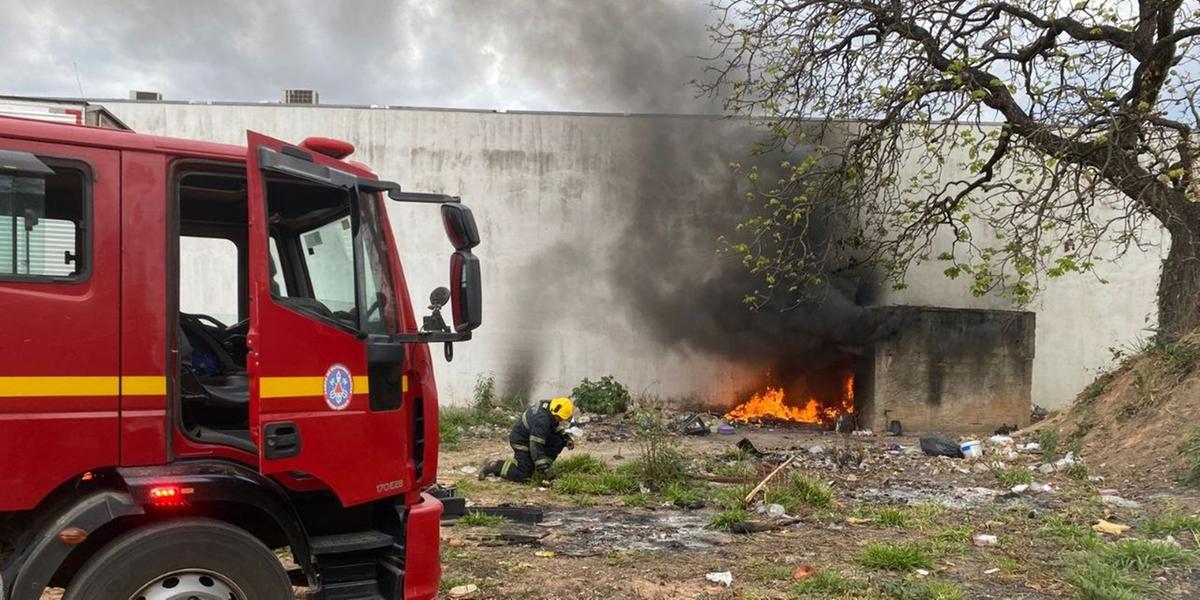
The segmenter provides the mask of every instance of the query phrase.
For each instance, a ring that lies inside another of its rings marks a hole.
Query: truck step
[[[383,532],[372,530],[358,532],[320,536],[315,536],[310,539],[310,547],[313,555],[325,555],[338,554],[390,547],[395,541],[393,536]]]

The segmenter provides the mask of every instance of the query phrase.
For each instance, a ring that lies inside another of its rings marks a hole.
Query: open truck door
[[[472,250],[481,242],[472,212],[454,196],[402,192],[398,184],[356,175],[354,167],[326,155],[251,132],[248,136],[248,174],[250,323],[247,338],[247,371],[251,381],[250,429],[259,450],[261,471],[303,486],[306,478],[320,480],[347,506],[412,491],[432,481],[436,469],[437,401],[433,380],[410,382],[410,373],[429,373],[427,343],[443,343],[446,360],[453,359],[452,343],[467,340],[481,323],[480,265]],[[418,329],[388,226],[382,191],[393,201],[439,205],[450,246],[449,288],[438,287],[429,298],[432,312]],[[439,310],[448,304],[451,312],[449,324]]]
[[[249,278],[251,299],[247,367],[251,382],[251,426],[259,452],[261,473],[302,481],[313,477],[331,489],[345,506],[391,496],[412,485],[414,472],[413,435],[409,410],[402,410],[408,393],[403,344],[384,344],[369,349],[372,326],[381,332],[398,331],[399,305],[387,255],[376,216],[381,209],[377,193],[361,197],[352,167],[336,160],[250,131],[248,141]],[[386,381],[371,375],[386,371]],[[388,368],[373,368],[372,361]]]

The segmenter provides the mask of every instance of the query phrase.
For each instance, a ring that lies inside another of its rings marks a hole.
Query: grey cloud
[[[0,65],[1,94],[78,96],[74,64],[87,97],[123,97],[133,88],[161,91],[170,99],[250,101],[277,100],[283,87],[315,87],[326,103],[418,105],[457,107],[644,112],[707,111],[716,107],[696,100],[690,82],[702,73],[698,56],[709,50],[705,26],[709,13],[704,0],[656,0],[647,2],[616,0],[520,0],[509,2],[472,2],[281,0],[187,2],[91,0],[4,1],[6,18],[0,24],[0,50],[7,59]]]

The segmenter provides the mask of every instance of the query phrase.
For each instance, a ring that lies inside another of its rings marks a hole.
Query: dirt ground
[[[482,461],[507,455],[503,432],[471,438],[442,454],[439,481],[457,486],[473,505],[534,505],[547,509],[543,525],[505,523],[471,527],[451,525],[442,528],[443,598],[455,587],[476,585],[472,598],[517,599],[838,598],[1029,599],[1081,597],[1068,581],[1076,555],[1128,538],[1151,537],[1133,528],[1116,537],[1094,533],[1091,527],[1102,519],[1119,524],[1137,524],[1156,514],[1195,514],[1200,498],[1182,490],[1147,492],[1134,488],[1113,490],[1093,471],[1078,468],[1045,474],[1031,470],[1044,462],[1040,453],[986,445],[985,459],[1005,462],[995,470],[961,459],[925,456],[912,437],[855,437],[835,433],[743,427],[733,436],[678,437],[678,444],[699,462],[728,452],[744,436],[763,452],[796,452],[795,469],[830,487],[834,501],[826,507],[796,510],[797,523],[775,530],[749,534],[723,533],[704,527],[718,510],[711,505],[688,511],[652,494],[646,506],[628,506],[628,496],[561,493],[550,487],[475,480],[474,470]],[[868,546],[881,543],[920,547],[930,561],[926,568],[891,570],[864,566]],[[1148,572],[1155,588],[1145,597],[1200,598],[1200,574],[1187,566]],[[575,448],[614,465],[637,458],[638,450],[631,440],[614,441],[604,434]],[[1053,491],[1013,493],[1006,478],[1021,470],[1037,485],[1049,484]],[[1176,531],[1170,539],[1189,553],[1198,546],[1194,530]],[[797,583],[796,570],[809,568],[822,575],[822,585]],[[709,582],[706,573],[730,572],[733,585]],[[977,534],[994,535],[994,544],[981,546],[972,540]],[[1106,504],[1100,492],[1138,503]],[[761,459],[767,469],[784,455],[768,456]],[[1028,441],[1018,433],[1016,444]]]
[[[1039,452],[986,443],[983,460],[924,456],[915,437],[859,436],[785,428],[739,427],[735,435],[671,436],[699,473],[721,466],[743,436],[765,455],[739,459],[755,465],[746,478],[756,480],[793,454],[796,458],[787,471],[806,475],[829,489],[833,500],[824,506],[801,506],[779,521],[750,512],[755,523],[787,525],[759,533],[735,534],[710,528],[721,495],[744,494],[749,484],[697,483],[707,496],[703,508],[680,508],[659,492],[640,490],[630,494],[572,493],[550,487],[477,480],[475,471],[482,461],[507,456],[506,431],[485,426],[473,429],[441,453],[439,480],[469,498],[468,506],[536,506],[546,510],[541,524],[445,522],[442,531],[442,598],[534,600],[687,599],[893,598],[904,600],[1108,598],[1200,598],[1200,573],[1190,564],[1151,569],[1133,576],[1150,587],[1132,596],[1086,594],[1076,586],[1078,565],[1088,556],[1131,540],[1165,539],[1192,559],[1197,557],[1200,497],[1194,492],[1159,485],[1139,487],[1123,471],[1120,480],[1104,479],[1101,466],[1065,467],[1048,474],[1035,470],[1047,460]],[[584,452],[615,468],[639,458],[631,423],[607,421],[585,426],[585,438],[561,459]],[[866,557],[880,546],[918,551],[926,564],[873,564]],[[1117,535],[1095,533],[1092,526],[1102,521],[1133,527]],[[732,585],[708,581],[706,574],[728,572]],[[1034,488],[1012,493],[1013,480],[1032,480]],[[992,544],[978,545],[976,535],[996,536]],[[1017,432],[1014,447],[1035,439]],[[1083,571],[1082,578],[1102,579],[1105,574]],[[51,590],[42,600],[56,600],[62,596]],[[469,595],[452,595],[468,586],[475,586]],[[1102,499],[1101,493],[1118,496],[1121,502]],[[817,574],[797,581],[797,572]],[[1053,491],[1033,492],[1047,483]]]

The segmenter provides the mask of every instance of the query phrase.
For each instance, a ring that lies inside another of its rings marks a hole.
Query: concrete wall
[[[856,399],[864,410],[859,425],[879,431],[886,430],[891,420],[899,420],[906,432],[967,431],[990,432],[1003,425],[1024,427],[1029,422],[1036,316],[1031,312],[915,307],[880,307],[893,333],[877,343],[858,371],[859,393]]]
[[[102,102],[113,113],[139,132],[241,144],[248,128],[294,142],[315,134],[349,140],[359,148],[354,157],[411,190],[460,194],[476,211],[484,241],[477,253],[484,264],[484,325],[473,342],[457,346],[455,362],[437,367],[444,403],[467,403],[476,377],[492,372],[502,389],[529,388],[540,397],[569,391],[582,377],[614,374],[634,391],[728,405],[763,376],[762,362],[739,360],[734,335],[727,344],[697,342],[696,332],[718,339],[731,314],[706,314],[684,283],[710,275],[722,209],[699,199],[714,198],[736,205],[739,189],[727,163],[743,160],[759,135],[744,121],[692,117],[514,113],[405,109]],[[1102,274],[1112,282],[1103,286],[1092,276],[1072,276],[1051,282],[1046,295],[1031,308],[1038,314],[1037,352],[1033,367],[1033,402],[1052,408],[1066,404],[1110,359],[1105,348],[1131,343],[1152,317],[1159,248],[1131,254]],[[422,300],[435,285],[443,285],[448,248],[433,208],[394,205],[389,209],[414,298]],[[886,304],[916,303],[969,308],[1005,308],[1004,299],[972,297],[962,283],[944,279],[937,264],[914,268],[906,291],[886,293]],[[647,236],[677,241],[668,252],[644,253]],[[627,259],[631,246],[641,248],[634,265]],[[662,325],[682,318],[685,331]]]

